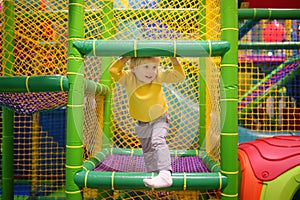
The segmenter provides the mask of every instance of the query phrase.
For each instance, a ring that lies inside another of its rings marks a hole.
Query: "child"
[[[172,186],[171,165],[171,161],[169,149],[165,139],[169,128],[169,118],[167,112],[167,106],[165,97],[162,88],[162,83],[173,83],[185,80],[185,75],[184,70],[179,61],[174,57],[170,57],[173,67],[172,69],[163,70],[159,68],[160,61],[160,57],[139,57],[135,58],[125,57],[121,57],[111,65],[109,70],[112,77],[122,85],[125,87],[128,96],[129,108],[129,113],[137,122],[135,130],[141,144],[146,168],[148,172],[159,172],[158,176],[151,179],[143,179],[145,186],[149,187],[160,188]],[[123,67],[128,60],[130,60],[130,70],[124,70]]]

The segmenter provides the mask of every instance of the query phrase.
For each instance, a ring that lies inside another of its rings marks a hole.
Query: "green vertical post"
[[[114,17],[113,6],[114,8],[113,1],[104,1],[103,11],[102,28],[103,26],[102,32],[103,32],[102,36],[103,40],[112,39],[114,39],[116,28],[115,29],[116,23]],[[111,111],[112,99],[111,101],[112,96],[111,93],[110,93],[105,96],[104,103],[104,122],[103,133],[104,131],[103,138],[103,148],[107,148],[111,146],[112,133],[110,129],[111,125]],[[101,78],[101,83],[110,87],[111,87],[112,81],[108,69],[110,65],[113,61],[113,57],[103,57],[102,60],[102,66],[103,70]]]
[[[32,130],[32,140],[31,138],[32,144],[31,149],[32,151],[31,156],[32,154],[31,161],[31,196],[37,196],[38,194],[38,167],[39,149],[39,115],[38,113],[34,113],[32,117],[33,122],[32,125],[33,125]]]
[[[2,146],[2,199],[6,199],[9,200],[14,198],[14,137],[14,112],[7,108],[3,107],[2,112],[3,121]],[[4,76],[9,75],[13,75],[14,67],[13,69],[14,59],[14,47],[15,15],[14,10],[15,8],[14,1],[3,0],[3,11],[4,15],[3,20],[3,31],[2,35],[3,41],[3,59],[2,64],[3,68],[2,75]]]
[[[205,142],[206,134],[206,61],[205,63],[206,58],[201,57],[200,59],[199,57],[199,143],[201,150],[205,150],[206,146],[206,140]],[[199,20],[199,24],[200,40],[206,40],[206,18],[203,16],[206,16],[206,10],[201,8],[200,7],[201,12],[200,12],[198,20]],[[206,0],[202,0],[200,4],[201,5],[206,5]]]
[[[221,40],[230,42],[230,50],[222,57],[221,66],[221,91],[220,91],[221,127],[220,153],[221,159],[221,172],[228,177],[228,184],[221,192],[221,199],[238,199],[238,159],[237,155],[238,145],[238,114],[237,110],[238,96],[238,17],[237,0],[221,0]]]
[[[14,150],[13,129],[13,125],[14,113],[6,108],[3,107],[2,115],[3,119],[3,123],[2,144],[2,199],[12,200],[14,195]]]
[[[15,22],[14,24],[15,18],[15,14],[14,12],[15,6],[13,1],[9,1],[5,0],[3,2],[3,9],[4,17],[2,17],[3,21],[3,34],[2,32],[3,40],[3,67],[4,65],[3,70],[2,72],[3,76],[9,75],[13,75],[14,65],[13,67],[14,61],[14,48]]]
[[[84,70],[83,63],[84,65],[83,57],[72,44],[73,41],[79,40],[84,38],[84,0],[69,0],[69,7],[68,26],[69,30],[68,43],[68,65],[67,74],[69,81],[70,86],[69,87],[68,99],[67,108],[67,126],[66,149],[66,184],[65,189],[66,199],[74,200],[83,199],[81,189],[74,181],[74,176],[77,172],[82,170],[83,158],[83,131],[84,109]]]
[[[106,0],[102,3],[104,3],[103,8],[102,31],[103,32],[102,37],[103,40],[111,39],[111,40],[116,38],[114,38],[116,31],[116,23],[113,10],[114,8],[114,1]],[[104,122],[103,131],[102,148],[110,148],[112,144],[112,140],[113,134],[111,130],[112,122],[111,123],[112,109],[112,89],[111,92],[106,95],[104,99],[104,114],[103,118]],[[112,84],[112,80],[108,69],[112,62],[113,62],[113,58],[111,57],[102,57],[102,64],[101,68],[103,69],[101,78],[100,82],[105,85],[107,85],[110,89]],[[103,192],[100,188],[98,193],[102,195],[100,196],[99,194],[98,198],[105,199],[107,198],[108,192]],[[110,191],[111,195],[113,194],[113,191]]]

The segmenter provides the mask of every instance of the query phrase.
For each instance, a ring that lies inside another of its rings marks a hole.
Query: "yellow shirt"
[[[161,116],[167,112],[167,106],[166,101],[162,87],[162,83],[173,83],[183,81],[185,77],[184,69],[180,66],[173,66],[173,69],[161,70],[159,68],[157,77],[150,83],[145,83],[140,81],[136,79],[135,74],[131,72],[131,70],[123,70],[124,64],[122,61],[117,60],[110,67],[110,73],[113,78],[125,87],[128,96],[129,106],[129,112],[131,116],[137,120],[145,122],[149,122],[154,120]]]

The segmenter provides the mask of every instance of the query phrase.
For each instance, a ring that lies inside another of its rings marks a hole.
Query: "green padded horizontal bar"
[[[4,76],[0,77],[0,92],[51,92],[64,91],[68,91],[69,87],[69,83],[67,77],[63,76],[55,75],[50,75],[46,76]]]
[[[275,49],[300,49],[300,42],[252,42],[250,43],[239,43],[238,46],[239,49]]]
[[[230,46],[229,42],[223,41],[209,41],[175,40],[174,41],[170,40],[82,40],[73,42],[73,44],[82,54],[92,56],[100,56],[104,57],[115,56],[124,56],[137,57],[156,56],[183,57],[202,57],[217,56],[221,56],[229,50]]]
[[[54,92],[69,91],[69,82],[67,76],[53,75],[47,75],[45,76],[0,76],[0,92],[6,93],[9,92],[17,92],[15,93],[22,92]],[[86,94],[95,94],[106,95],[110,90],[108,86],[88,80],[85,80],[85,84],[84,89]]]
[[[238,9],[238,18],[241,19],[299,19],[300,17],[300,9],[258,9],[252,8],[254,9]]]
[[[150,190],[152,189],[144,186],[143,179],[152,177],[158,175],[154,173],[138,172],[113,172],[91,171],[82,171],[75,174],[74,180],[77,185],[81,187],[96,188],[116,190],[135,190],[139,189]],[[227,184],[227,177],[219,173],[172,173],[173,182],[173,186],[164,189],[173,190],[194,190],[203,191],[219,189],[224,188]],[[157,190],[161,190],[165,188],[161,188]]]
[[[103,84],[97,83],[93,81],[89,80],[85,80],[84,84],[84,88],[85,94],[94,94],[105,95],[109,93],[110,92],[110,88],[107,86]]]

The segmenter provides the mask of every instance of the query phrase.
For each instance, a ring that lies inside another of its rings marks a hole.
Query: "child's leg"
[[[151,144],[155,154],[154,155],[156,159],[157,163],[157,170],[159,171],[159,175],[155,177],[152,179],[144,179],[145,186],[157,188],[168,187],[172,185],[171,166],[171,159],[169,149],[165,139],[166,137],[169,125],[168,121],[160,121],[152,125],[154,126],[153,127],[152,138]]]
[[[158,168],[157,163],[156,155],[151,143],[152,139],[152,124],[148,123],[146,123],[142,124],[138,122],[136,127],[135,130],[140,142],[142,147],[145,165],[147,172],[153,172],[157,171]]]
[[[155,124],[153,128],[152,139],[151,143],[154,150],[157,163],[157,170],[159,171],[163,170],[170,171],[172,170],[171,165],[171,159],[169,150],[168,146],[166,142],[166,137],[168,129],[168,124],[157,123],[159,124]]]

